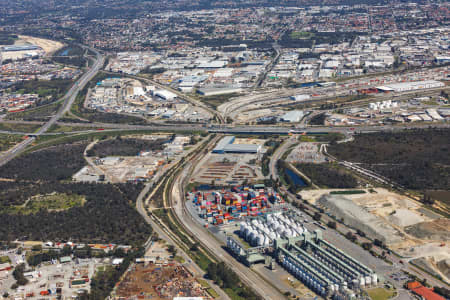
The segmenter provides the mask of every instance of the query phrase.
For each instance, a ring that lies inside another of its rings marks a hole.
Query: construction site
[[[203,299],[210,299],[210,297],[202,286],[185,267],[176,262],[172,262],[167,264],[157,265],[152,263],[146,264],[137,264],[133,265],[119,284],[116,289],[115,299],[132,299],[137,297],[140,299],[172,299],[175,297],[203,297]]]
[[[94,151],[94,155],[89,155],[90,151],[96,148],[103,149],[103,142],[95,141],[86,147],[84,155],[88,164],[72,176],[75,181],[89,182],[104,181],[113,183],[128,182],[147,181],[162,173],[168,167],[171,160],[175,160],[183,156],[185,152],[185,146],[190,142],[190,137],[184,136],[175,136],[171,140],[169,136],[159,135],[143,135],[145,136],[129,137],[141,141],[156,142],[163,139],[167,139],[167,142],[162,143],[161,147],[157,149],[146,148],[140,151],[132,144],[127,146],[132,148],[134,154],[120,155],[116,155],[117,150],[121,146],[109,146],[109,148],[117,148],[112,151],[113,155],[103,156]],[[126,137],[122,141],[127,141]],[[104,152],[110,154],[106,150]]]
[[[355,299],[364,294],[362,288],[378,286],[378,277],[376,273],[366,266],[343,252],[322,238],[322,233],[319,229],[311,232],[304,226],[303,216],[295,210],[273,213],[241,222],[239,232],[240,240],[231,235],[227,236],[227,246],[237,259],[249,266],[256,263],[264,263],[271,269],[275,268],[275,261],[291,274],[319,296],[337,299]],[[241,240],[245,240],[251,247],[244,245]]]
[[[320,143],[306,142],[301,142],[290,152],[286,160],[291,163],[322,163],[326,162],[326,158],[320,151]]]
[[[362,231],[372,238],[380,240],[398,254],[420,265],[436,276],[442,277],[444,281],[449,281],[450,270],[448,262],[450,258],[450,247],[448,243],[450,236],[448,229],[450,225],[449,220],[438,214],[424,207],[419,203],[405,196],[397,194],[382,188],[377,188],[372,190],[357,194],[330,194],[333,190],[313,190],[300,192],[302,198],[324,209],[326,213],[331,214],[351,227]]]

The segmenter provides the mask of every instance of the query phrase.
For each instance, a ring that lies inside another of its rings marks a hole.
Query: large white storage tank
[[[365,284],[365,279],[366,278],[362,277],[360,279],[360,286],[364,286]]]
[[[375,285],[379,282],[378,281],[377,274],[375,273],[373,274],[372,275],[372,284]]]

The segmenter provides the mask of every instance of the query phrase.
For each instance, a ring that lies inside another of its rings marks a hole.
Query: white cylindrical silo
[[[378,282],[378,278],[376,273],[373,273],[372,276],[372,284],[376,285]]]

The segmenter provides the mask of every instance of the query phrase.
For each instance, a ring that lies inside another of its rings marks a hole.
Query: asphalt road
[[[62,106],[58,112],[35,133],[32,135],[38,136],[45,133],[51,126],[55,124],[70,108],[75,100],[78,94],[84,87],[97,73],[104,64],[104,58],[99,52],[92,48],[89,49],[95,53],[96,53],[96,59],[94,65],[85,73],[81,76],[69,90],[64,97],[64,101]],[[26,147],[33,143],[35,141],[36,137],[33,136],[26,139],[22,142],[16,145],[11,149],[3,154],[0,158],[0,166],[4,165],[11,160],[24,151]]]

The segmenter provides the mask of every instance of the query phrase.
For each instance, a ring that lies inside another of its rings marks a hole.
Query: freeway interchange
[[[167,207],[171,209],[176,220],[191,237],[199,242],[206,252],[217,261],[223,261],[236,272],[240,279],[264,299],[280,299],[285,298],[280,289],[270,284],[261,275],[237,261],[234,257],[224,250],[222,245],[200,224],[196,222],[185,206],[184,191],[184,186],[190,177],[194,167],[203,158],[203,149],[210,149],[223,134],[271,134],[280,135],[304,133],[309,134],[328,132],[341,133],[348,137],[353,134],[355,128],[347,126],[342,127],[312,126],[298,128],[290,126],[267,126],[233,125],[225,124],[226,117],[235,115],[243,111],[252,101],[257,102],[274,101],[274,95],[278,95],[278,100],[285,100],[288,95],[284,92],[270,93],[248,97],[229,104],[224,104],[217,112],[199,101],[151,80],[136,77],[162,88],[167,89],[177,94],[181,98],[195,106],[199,106],[206,109],[215,115],[218,123],[213,125],[197,125],[193,124],[183,125],[160,124],[142,125],[91,123],[68,123],[59,121],[70,109],[79,94],[101,69],[105,61],[105,57],[95,49],[89,47],[96,55],[93,65],[78,79],[61,100],[63,106],[46,122],[19,122],[24,123],[43,125],[34,133],[20,132],[12,132],[18,134],[28,135],[29,137],[0,156],[0,166],[7,163],[25,151],[39,136],[50,135],[65,135],[69,132],[47,132],[51,127],[56,124],[78,127],[83,127],[87,129],[70,132],[71,134],[86,134],[97,132],[96,128],[102,128],[105,132],[112,131],[136,131],[151,130],[158,131],[207,132],[218,136],[194,149],[182,160],[177,160],[171,164],[171,169],[164,175],[172,181],[164,186],[168,191]],[[205,275],[198,265],[192,262],[187,253],[179,246],[176,235],[172,232],[153,216],[149,216],[148,212],[145,207],[145,197],[153,189],[157,188],[158,177],[147,184],[137,199],[137,209],[147,223],[153,227],[160,237],[179,249],[182,256],[187,261],[186,266],[195,273]],[[436,285],[443,284],[425,273],[417,270],[409,265],[401,266],[397,257],[390,257],[395,263],[395,267],[389,268],[381,263],[377,266],[386,275],[393,270],[399,270],[404,268]],[[415,128],[427,128],[428,124],[398,125],[361,126],[357,128],[357,132],[394,131]],[[272,156],[269,167],[272,178],[277,180],[278,176],[275,167],[276,163],[292,144],[292,139],[288,139]],[[230,299],[215,283],[209,282],[219,295],[221,299]],[[401,286],[397,286],[400,292],[399,299],[407,299],[410,295]],[[284,189],[291,201],[296,202],[295,196]],[[449,128],[449,124],[441,123],[432,126]],[[341,237],[332,232],[328,232],[331,238],[337,239]],[[0,131],[0,133],[11,133],[10,131]],[[14,121],[2,121],[6,123],[14,123]],[[280,55],[278,50],[275,59]],[[377,174],[368,174],[375,177]]]
[[[78,94],[84,87],[98,72],[102,67],[104,63],[104,56],[94,49],[90,48],[96,55],[96,58],[93,66],[76,81],[63,98],[63,103],[61,107],[55,115],[47,122],[35,133],[33,133],[33,136],[29,137],[22,142],[18,144],[0,157],[0,166],[5,164],[21,153],[25,150],[27,146],[31,145],[35,140],[37,136],[45,134],[49,129],[52,126],[67,112],[69,111],[76,98]]]

